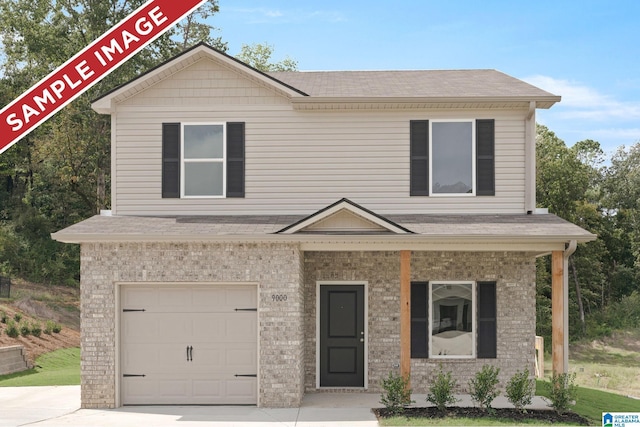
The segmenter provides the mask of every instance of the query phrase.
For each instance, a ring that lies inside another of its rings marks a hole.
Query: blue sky
[[[298,61],[299,70],[471,69],[482,68],[497,69],[562,97],[562,102],[547,110],[538,110],[537,121],[547,126],[569,145],[584,139],[596,139],[608,154],[621,145],[630,145],[640,141],[640,0],[546,0],[524,1],[509,0],[457,1],[408,0],[382,1],[341,0],[305,1],[281,0],[219,0],[220,10],[210,22],[220,30],[216,33],[229,43],[229,54],[236,55],[243,43],[268,43],[275,47],[274,61],[289,56]]]

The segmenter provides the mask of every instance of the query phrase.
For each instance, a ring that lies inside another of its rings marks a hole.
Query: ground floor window
[[[430,357],[434,358],[443,357],[474,357],[475,350],[475,282],[431,282],[429,286],[430,312],[430,326],[429,331],[430,347]]]
[[[411,283],[411,358],[496,358],[497,353],[496,290],[496,282],[452,281],[428,281]]]

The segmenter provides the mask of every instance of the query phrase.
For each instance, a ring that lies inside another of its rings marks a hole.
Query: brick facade
[[[503,386],[516,371],[527,367],[533,373],[535,329],[535,259],[533,254],[498,252],[413,252],[411,263],[411,281],[447,280],[497,281],[497,308],[498,342],[496,359],[412,359],[412,387],[415,393],[424,393],[428,391],[428,382],[437,372],[441,362],[444,370],[452,370],[462,392],[467,387],[468,381],[485,363],[501,367],[500,380]],[[390,371],[399,372],[400,350],[400,321],[399,317],[400,297],[400,252],[306,252],[304,256],[305,272],[306,318],[305,389],[309,391],[316,390],[316,281],[368,281],[369,330],[368,345],[369,364],[368,369],[368,391],[381,392],[381,382]]]
[[[82,244],[81,254],[82,388],[82,408],[113,408],[117,405],[116,396],[116,288],[119,283],[257,283],[259,288],[259,405],[266,407],[299,407],[304,391],[316,391],[316,282],[321,281],[366,281],[368,285],[368,391],[379,392],[381,381],[391,371],[398,371],[400,342],[399,297],[400,266],[399,252],[302,252],[294,244],[127,243]],[[497,252],[412,252],[411,279],[415,281],[444,280],[489,280],[497,282],[497,313],[498,335],[497,360],[448,360],[412,359],[412,385],[415,392],[424,393],[441,360],[445,369],[453,371],[463,390],[472,375],[487,362],[502,367],[500,378],[503,384],[517,370],[527,367],[533,370],[535,325],[535,260],[533,254]],[[274,301],[271,295],[287,295],[287,301]]]
[[[242,244],[215,245],[200,243],[171,244],[167,243],[124,243],[120,244],[83,244],[81,251],[81,292],[82,360],[81,365],[82,385],[81,400],[83,408],[112,408],[116,406],[115,375],[116,345],[115,322],[116,309],[115,288],[118,283],[164,282],[178,284],[182,282],[224,283],[253,282],[259,284],[259,359],[260,363],[259,404],[266,407],[288,407],[300,405],[303,393],[303,323],[304,304],[301,283],[302,267],[300,253],[297,247],[292,245]],[[287,294],[287,302],[273,301],[271,294]]]

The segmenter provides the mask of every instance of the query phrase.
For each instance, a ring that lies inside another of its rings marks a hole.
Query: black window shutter
[[[429,196],[429,120],[412,120],[410,123],[410,196]]]
[[[413,282],[411,285],[411,358],[428,358],[428,294],[428,282]]]
[[[496,358],[497,350],[497,333],[496,310],[496,282],[477,282],[477,305],[478,309],[477,322],[477,358]]]
[[[231,122],[227,124],[227,188],[226,197],[245,197],[245,122]]]
[[[495,120],[491,119],[478,119],[476,122],[476,183],[477,187],[476,192],[477,196],[495,196]]]
[[[162,123],[162,198],[180,198],[180,130],[181,128],[180,123]]]

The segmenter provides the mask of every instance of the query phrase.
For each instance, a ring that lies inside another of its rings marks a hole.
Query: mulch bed
[[[561,415],[552,410],[529,410],[525,413],[509,408],[496,408],[493,417],[516,421],[527,420],[535,420],[543,422],[547,424],[554,424],[559,422],[572,423],[580,425],[590,425],[589,420],[577,414],[570,412],[565,413]],[[402,416],[409,418],[417,417],[432,418],[457,417],[476,418],[482,418],[487,416],[488,414],[479,408],[471,407],[455,407],[447,408],[445,412],[440,412],[434,407],[413,407],[406,408]],[[373,411],[378,418],[385,418],[393,416],[384,408],[374,408]]]

